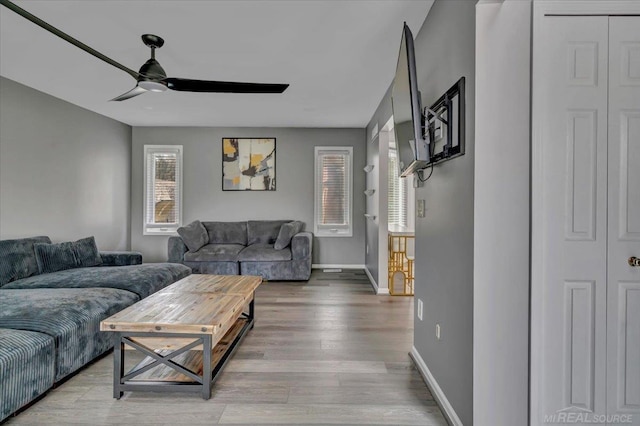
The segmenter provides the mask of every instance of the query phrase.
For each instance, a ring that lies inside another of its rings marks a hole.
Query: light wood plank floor
[[[335,273],[314,272],[308,283],[267,282],[258,289],[256,297],[256,323],[214,386],[212,398],[205,402],[198,394],[127,392],[120,401],[112,399],[112,354],[108,355],[83,370],[17,416],[9,419],[6,425],[75,424],[152,424],[157,425],[210,424],[367,425],[447,425],[442,414],[408,356],[412,344],[413,326],[412,297],[375,296],[363,271]]]

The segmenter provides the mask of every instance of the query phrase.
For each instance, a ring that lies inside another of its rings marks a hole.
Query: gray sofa
[[[81,252],[66,243],[53,245],[47,236],[0,241],[0,421],[43,394],[51,387],[112,347],[112,336],[99,330],[100,321],[151,294],[190,274],[190,269],[183,265],[171,264],[142,264],[142,255],[131,252],[98,252],[97,248],[83,258]],[[42,253],[53,253],[60,248],[75,254],[68,259],[75,266],[66,265],[66,269],[44,272],[42,268],[57,269],[65,266],[54,256],[43,260]],[[87,259],[92,266],[83,266]]]
[[[168,261],[183,264],[190,267],[194,273],[229,275],[257,275],[266,280],[294,280],[299,281],[308,280],[311,274],[313,234],[302,230],[304,226],[302,222],[286,220],[264,220],[260,221],[233,222],[195,221],[185,227],[178,230],[180,236],[170,237],[168,243]]]

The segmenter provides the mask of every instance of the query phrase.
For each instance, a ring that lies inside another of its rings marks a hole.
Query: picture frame
[[[222,141],[222,191],[276,191],[276,138],[247,138],[225,137]]]

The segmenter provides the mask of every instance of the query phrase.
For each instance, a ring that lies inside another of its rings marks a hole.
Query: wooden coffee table
[[[101,322],[99,329],[115,333],[114,356],[114,398],[120,399],[124,391],[150,390],[157,391],[200,391],[204,400],[211,397],[211,386],[243,338],[254,323],[254,291],[263,282],[260,276],[245,276],[191,275],[142,300]],[[125,349],[133,349],[148,356],[125,374]]]

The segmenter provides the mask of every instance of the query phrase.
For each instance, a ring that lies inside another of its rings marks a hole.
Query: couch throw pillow
[[[55,272],[63,270],[84,267],[98,266],[102,264],[102,259],[97,248],[94,237],[90,236],[73,242],[64,242],[55,244],[39,243],[34,244],[34,249],[40,274]]]
[[[89,267],[98,266],[103,263],[96,244],[94,236],[90,236],[79,240],[72,243],[72,245],[76,258],[79,267]]]
[[[33,244],[39,271],[40,274],[49,273],[78,267],[78,262],[71,242],[65,242],[54,244],[39,243]]]
[[[209,236],[205,227],[198,219],[185,226],[178,228],[177,231],[180,236],[187,247],[189,252],[195,252],[205,245],[209,242]]]
[[[39,274],[39,270],[35,254],[34,245],[36,243],[50,244],[51,240],[46,236],[38,236],[36,237],[6,240],[0,240],[0,287],[17,280]]]
[[[291,221],[293,222],[286,223],[281,226],[278,236],[274,245],[274,249],[281,250],[289,246],[293,237],[302,230],[302,222],[298,221]]]

